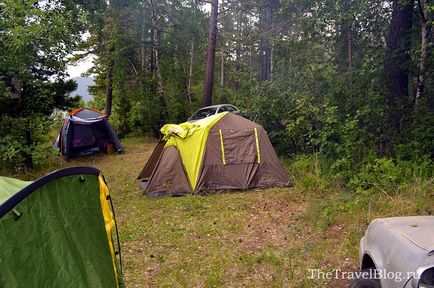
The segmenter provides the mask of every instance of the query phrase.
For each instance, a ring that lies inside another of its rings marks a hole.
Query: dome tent
[[[89,167],[70,167],[50,173],[33,182],[28,182],[0,176],[0,231],[0,242],[2,246],[0,250],[0,286],[5,287],[124,287],[120,266],[121,262],[116,255],[119,250],[119,240],[115,246],[114,236],[117,236],[114,213],[109,191],[103,177],[98,169]]]
[[[186,122],[179,125],[167,124],[160,130],[164,136],[155,149],[138,178],[143,181],[147,182],[146,193],[152,197],[158,197],[166,195],[181,195],[189,193],[210,192],[225,190],[241,190],[289,185],[288,178],[263,127],[256,123],[235,114],[224,112],[204,118],[193,123]]]
[[[69,116],[65,119],[62,127],[57,136],[53,146],[60,149],[61,153],[66,159],[77,156],[84,156],[99,152],[107,152],[108,145],[113,145],[115,151],[119,153],[123,153],[123,149],[117,136],[114,130],[104,115],[98,110],[90,108],[80,108],[71,112]]]

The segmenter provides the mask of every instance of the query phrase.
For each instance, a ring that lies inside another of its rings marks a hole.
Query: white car
[[[360,268],[363,273],[351,281],[348,288],[434,288],[434,216],[414,216],[410,217],[399,217],[375,219],[369,225],[364,236],[360,242],[359,261],[360,259]]]
[[[217,104],[219,105],[215,105],[204,107],[196,111],[188,120],[190,122],[205,118],[206,117],[227,111],[236,114],[240,114],[240,110],[235,106],[230,104]]]

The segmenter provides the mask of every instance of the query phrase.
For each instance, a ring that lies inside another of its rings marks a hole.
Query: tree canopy
[[[0,3],[0,47],[2,54],[0,62],[0,148],[1,160],[13,166],[24,162],[28,168],[33,165],[32,154],[38,150],[38,143],[41,136],[47,132],[50,126],[45,123],[46,117],[52,113],[54,108],[67,109],[80,99],[67,97],[67,93],[75,90],[76,85],[72,80],[68,80],[65,71],[69,55],[76,49],[81,40],[81,31],[84,31],[84,24],[81,20],[81,7],[72,1],[35,1],[25,0],[21,1],[3,0]]]
[[[419,162],[432,161],[434,150],[434,134],[433,31],[433,3],[429,0],[386,1],[364,0],[302,0],[220,1],[216,13],[207,2],[195,1],[128,0],[96,1],[22,1],[2,0],[0,6],[0,44],[5,56],[0,61],[1,124],[10,123],[8,116],[28,119],[36,113],[47,115],[54,107],[67,108],[73,103],[65,94],[75,87],[66,80],[65,67],[67,56],[75,50],[80,50],[97,56],[90,73],[96,76],[95,85],[91,88],[95,108],[105,109],[120,136],[136,133],[158,136],[161,125],[167,122],[182,122],[202,104],[229,102],[236,105],[249,117],[264,125],[275,147],[286,157],[304,153],[319,153],[329,159],[331,168],[348,181],[351,174],[343,171],[356,171],[383,157]],[[91,36],[84,40],[81,35],[86,32]],[[216,40],[211,37],[216,31]]]

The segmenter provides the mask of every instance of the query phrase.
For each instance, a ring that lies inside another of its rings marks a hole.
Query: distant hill
[[[93,100],[93,96],[88,92],[88,86],[94,85],[94,78],[92,77],[76,77],[72,78],[72,80],[76,81],[78,86],[77,89],[69,95],[74,96],[78,95],[82,97],[83,101],[88,101]]]

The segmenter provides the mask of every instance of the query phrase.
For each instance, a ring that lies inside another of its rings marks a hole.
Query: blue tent
[[[58,134],[53,146],[59,148],[62,155],[67,159],[79,156],[84,156],[100,152],[106,152],[110,146],[118,153],[122,153],[123,149],[117,136],[116,133],[104,115],[97,110],[85,108],[80,108],[70,113],[70,115],[65,119],[62,127]]]

